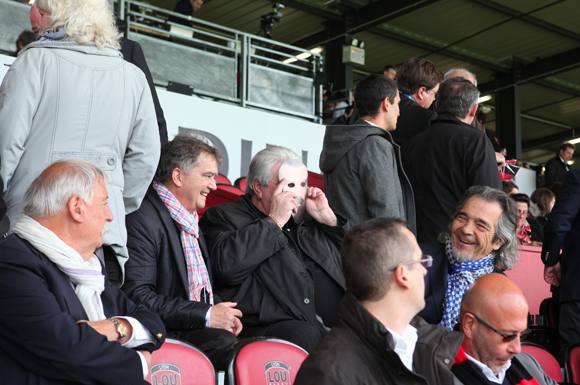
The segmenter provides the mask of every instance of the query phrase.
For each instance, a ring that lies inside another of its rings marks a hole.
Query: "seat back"
[[[310,186],[317,187],[324,191],[324,182],[323,175],[315,172],[308,171],[308,185]]]
[[[244,176],[239,178],[234,182],[234,186],[239,188],[240,189],[245,192],[246,188],[247,181],[247,177]]]
[[[168,384],[177,385],[215,385],[215,374],[213,366],[210,361],[202,352],[192,345],[177,340],[167,339],[162,347],[157,351],[153,352],[149,375],[144,379],[154,385]]]
[[[233,202],[237,200],[241,195],[244,195],[244,192],[238,188],[230,185],[222,185],[218,184],[216,190],[210,192],[206,199],[206,204],[204,208],[196,210],[201,217],[205,211],[207,209],[218,204],[225,203]]]
[[[538,345],[532,343],[526,342],[522,342],[521,347],[522,352],[528,353],[538,361],[542,366],[546,374],[557,382],[563,382],[563,378],[561,369],[560,365],[557,360],[550,352]]]
[[[225,176],[221,174],[218,174],[215,179],[217,184],[226,185],[231,185],[231,181]]]
[[[568,345],[567,345],[564,352],[565,356],[565,370],[567,377],[567,382],[580,383],[580,343],[573,343]]]
[[[289,385],[293,384],[299,369],[303,361],[307,358],[308,354],[305,350],[298,346],[289,342],[283,340],[267,338],[252,338],[241,341],[236,346],[232,354],[227,376],[228,385],[270,385],[279,384]]]

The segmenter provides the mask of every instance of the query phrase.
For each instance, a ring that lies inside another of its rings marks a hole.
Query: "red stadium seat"
[[[522,342],[521,347],[522,352],[528,353],[536,359],[542,366],[546,374],[557,382],[563,382],[563,378],[561,369],[560,365],[557,360],[552,354],[542,347],[536,344],[531,343],[527,342]]]
[[[215,179],[217,184],[220,185],[231,185],[231,183],[229,179],[225,176],[221,174],[218,174]]]
[[[573,383],[580,384],[580,343],[573,343],[566,346],[564,350],[565,360],[565,370],[567,377],[567,381]]]
[[[282,384],[289,385],[293,384],[299,369],[303,361],[307,358],[308,354],[305,350],[298,346],[284,340],[268,338],[250,338],[240,341],[234,348],[226,377],[227,384],[232,385],[259,385]]]
[[[239,188],[240,189],[245,192],[246,188],[247,179],[245,176],[239,178],[234,182],[234,186]]]
[[[323,175],[321,174],[308,171],[308,185],[310,186],[317,187],[324,191],[324,184]]]
[[[217,185],[217,189],[209,194],[206,199],[206,204],[205,208],[197,210],[198,214],[202,216],[206,209],[215,205],[223,203],[233,202],[237,200],[241,195],[244,195],[244,192],[238,188],[230,185]]]
[[[215,372],[212,364],[206,356],[194,346],[187,343],[167,338],[162,347],[158,350],[153,352],[149,375],[144,379],[154,385],[162,384],[185,385],[215,385]]]

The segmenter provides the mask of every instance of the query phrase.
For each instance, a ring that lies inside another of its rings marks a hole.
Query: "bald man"
[[[558,383],[546,375],[538,362],[527,353],[521,353],[520,339],[527,331],[528,304],[520,288],[513,281],[501,274],[489,274],[477,280],[464,296],[461,304],[460,317],[460,330],[464,335],[462,346],[452,366],[452,370],[456,378],[455,385],[464,384],[487,384],[492,383],[517,385],[527,380],[529,384],[554,385]]]

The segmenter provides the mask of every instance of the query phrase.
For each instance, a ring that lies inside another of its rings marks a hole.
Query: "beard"
[[[457,250],[453,247],[451,254],[457,262],[465,262],[473,260],[474,254],[475,253],[463,254],[462,254]]]
[[[103,236],[110,231],[110,226],[109,222],[105,222],[104,226],[103,227],[101,232],[101,236]]]

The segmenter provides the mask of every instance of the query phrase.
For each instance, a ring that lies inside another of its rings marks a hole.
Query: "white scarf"
[[[51,231],[27,215],[22,215],[13,230],[18,236],[28,241],[35,248],[48,257],[68,278],[76,286],[75,292],[88,316],[89,321],[98,321],[106,319],[100,295],[104,290],[104,278],[101,265],[94,253],[88,261],[84,261],[79,253],[66,244]]]

